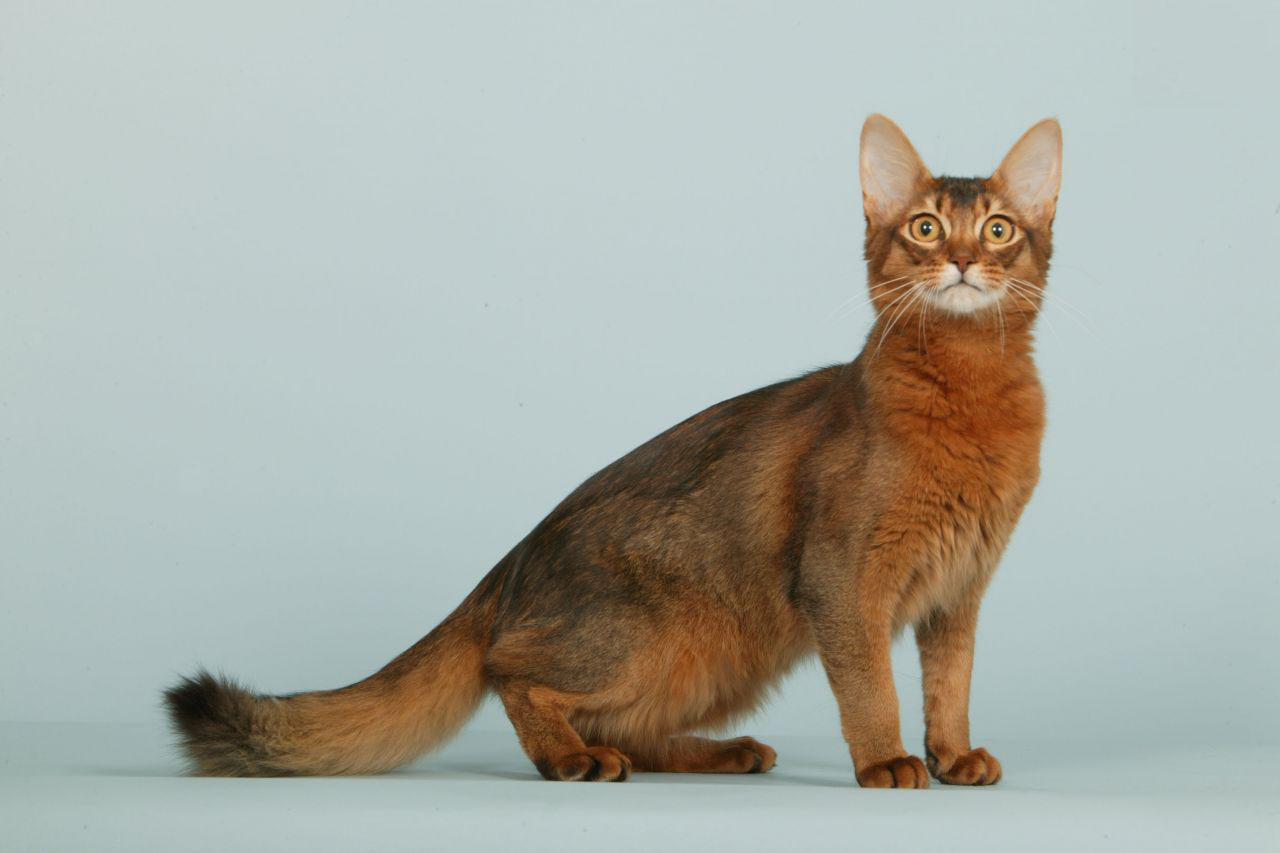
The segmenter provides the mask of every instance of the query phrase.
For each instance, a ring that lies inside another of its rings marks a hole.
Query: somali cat
[[[502,559],[444,622],[373,676],[343,689],[266,697],[201,672],[166,692],[173,722],[196,773],[214,775],[370,774],[400,765],[452,736],[490,689],[499,695],[528,757],[547,780],[622,781],[634,770],[742,773],[769,771],[775,751],[750,737],[714,740],[703,735],[748,712],[796,661],[817,650],[835,694],[857,781],[867,787],[923,788],[931,774],[942,782],[985,785],[1001,780],[1001,763],[969,740],[968,704],[975,629],[981,597],[1036,480],[1045,406],[1032,355],[1032,328],[1045,284],[1060,175],[1061,135],[1056,120],[1032,126],[989,179],[932,177],[902,131],[884,116],[872,115],[862,128],[860,168],[867,228],[865,248],[875,324],[858,358],[721,402],[658,435],[585,481]],[[907,625],[915,631],[923,672],[926,762],[905,752],[889,656],[892,637]]]

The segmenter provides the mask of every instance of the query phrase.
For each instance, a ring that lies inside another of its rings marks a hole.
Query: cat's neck
[[[1004,392],[1011,384],[1038,383],[1033,358],[1032,322],[1026,317],[1014,315],[1001,322],[998,316],[919,318],[892,324],[882,317],[878,319],[859,358],[864,378],[877,397],[887,401],[903,394],[916,395],[928,388],[950,399],[990,400]]]

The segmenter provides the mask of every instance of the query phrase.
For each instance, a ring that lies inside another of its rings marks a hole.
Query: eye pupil
[[[997,222],[992,224],[992,232],[994,236],[999,237],[1003,236],[1004,232],[1004,227],[1001,223]]]
[[[921,223],[920,228],[921,233],[926,236],[932,233],[933,227],[931,223],[927,221]]]

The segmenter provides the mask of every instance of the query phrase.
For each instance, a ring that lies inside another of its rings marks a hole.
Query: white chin
[[[948,311],[958,314],[971,314],[993,305],[999,297],[988,289],[981,289],[965,284],[957,284],[933,293],[931,299],[934,305]]]

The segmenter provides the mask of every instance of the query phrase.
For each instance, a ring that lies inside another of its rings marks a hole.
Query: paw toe
[[[764,773],[772,769],[776,763],[776,751],[770,747],[750,737],[740,737],[730,742],[735,764],[739,772],[748,773]]]
[[[922,761],[914,756],[902,756],[872,764],[857,773],[857,781],[862,787],[877,788],[910,788],[917,789],[929,787],[928,774]]]
[[[999,782],[1002,777],[1002,768],[999,761],[984,748],[977,748],[953,756],[947,761],[941,760],[936,756],[930,754],[930,769],[935,777],[945,784],[964,785],[991,785]]]
[[[625,781],[630,777],[632,766],[630,759],[619,751],[610,747],[591,747],[582,752],[565,754],[535,763],[540,772],[546,779],[556,781]]]

